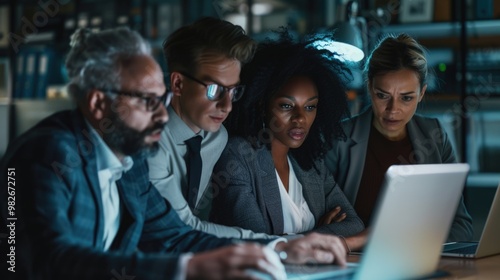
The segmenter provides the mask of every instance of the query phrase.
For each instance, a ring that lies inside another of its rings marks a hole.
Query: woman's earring
[[[259,133],[258,137],[259,139],[262,143],[266,144],[270,143],[271,137],[270,130],[266,128],[265,118],[263,118],[262,123],[262,129]]]

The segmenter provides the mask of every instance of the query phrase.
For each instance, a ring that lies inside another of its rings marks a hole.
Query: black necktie
[[[186,164],[187,168],[188,178],[188,187],[184,195],[191,209],[195,208],[198,191],[199,187],[202,168],[202,162],[200,152],[202,137],[200,136],[195,136],[185,141],[187,148],[188,155]]]

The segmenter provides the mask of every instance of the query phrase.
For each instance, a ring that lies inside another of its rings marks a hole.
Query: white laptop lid
[[[442,245],[447,236],[458,205],[469,168],[469,164],[427,164],[423,165],[399,165],[391,166],[387,171],[378,206],[374,214],[373,227],[367,245],[361,258],[359,269],[355,274],[354,279],[400,279],[417,278],[433,274],[437,267],[441,252]]]
[[[286,266],[288,278],[293,279],[381,279],[386,280],[420,278],[433,275],[436,271],[443,243],[447,236],[458,205],[469,168],[469,164],[429,164],[425,165],[403,165],[391,166],[387,171],[378,206],[375,210],[373,224],[368,242],[365,248],[359,264],[343,269],[335,265],[325,266]]]

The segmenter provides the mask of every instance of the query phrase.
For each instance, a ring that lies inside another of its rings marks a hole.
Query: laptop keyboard
[[[356,263],[348,263],[347,268],[343,268],[336,265],[324,265],[320,264],[314,265],[294,265],[286,264],[285,266],[288,279],[298,279],[302,280],[317,279],[350,279],[354,272],[354,268],[359,265]]]
[[[469,246],[465,247],[448,250],[446,250],[446,253],[450,253],[467,254],[473,254],[476,252],[477,248],[477,244],[476,244]]]

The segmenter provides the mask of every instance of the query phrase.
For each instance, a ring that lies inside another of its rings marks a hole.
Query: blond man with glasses
[[[173,95],[171,105],[167,108],[170,118],[161,136],[159,154],[149,159],[150,173],[150,180],[164,197],[168,200],[184,222],[196,229],[211,233],[220,237],[241,238],[270,238],[274,236],[256,233],[238,228],[228,227],[207,222],[213,196],[209,183],[213,168],[220,156],[228,140],[227,132],[222,124],[232,109],[232,103],[240,99],[244,93],[245,86],[240,83],[240,71],[243,64],[250,61],[256,49],[256,43],[244,33],[243,29],[226,21],[213,18],[204,18],[190,25],[182,27],[170,35],[165,41],[163,46],[170,77],[170,85]]]

